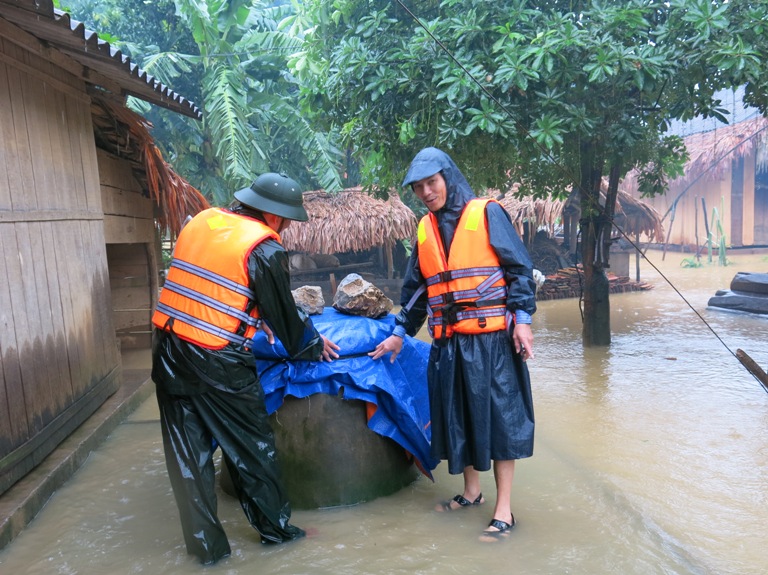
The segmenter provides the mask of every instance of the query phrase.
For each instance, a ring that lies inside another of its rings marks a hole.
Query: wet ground
[[[768,260],[764,255],[733,255],[731,266],[680,267],[681,254],[648,254],[694,309],[695,313],[647,262],[642,264],[642,279],[654,283],[654,290],[611,296],[613,344],[607,349],[582,349],[578,300],[543,301],[535,317],[536,359],[531,364],[537,422],[535,456],[518,463],[512,505],[519,523],[508,540],[487,545],[477,538],[490,518],[491,504],[446,515],[432,512],[434,503],[461,490],[461,478],[447,475],[443,464],[437,468],[435,484],[422,478],[396,494],[352,507],[294,512],[294,523],[311,530],[311,538],[283,546],[262,546],[234,500],[221,492],[218,506],[233,547],[233,557],[207,570],[186,554],[164,463],[156,405],[152,396],[97,449],[71,481],[57,491],[37,518],[0,555],[1,574],[180,574],[185,573],[366,574],[536,573],[547,574],[667,574],[762,575],[768,571],[764,550],[768,528],[768,394],[731,354],[741,347],[765,368],[768,364],[768,319],[706,309],[706,302],[716,289],[726,288],[736,271],[766,271]],[[482,485],[487,497],[494,493],[492,474],[484,473]]]

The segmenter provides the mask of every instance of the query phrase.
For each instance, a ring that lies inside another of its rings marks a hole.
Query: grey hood
[[[443,151],[433,147],[429,147],[421,150],[412,160],[402,185],[407,186],[440,172],[445,180],[447,189],[446,202],[443,208],[434,213],[446,250],[446,256],[449,251],[459,219],[466,204],[476,196],[464,176],[450,157]]]

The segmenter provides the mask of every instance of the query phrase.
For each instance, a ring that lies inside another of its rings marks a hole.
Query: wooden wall
[[[680,196],[673,222],[669,213],[663,223],[669,244],[685,246],[691,250],[695,250],[697,234],[699,247],[704,245],[707,237],[702,202],[702,197],[706,205],[706,223],[711,226],[713,213],[716,208],[723,228],[728,246],[749,246],[761,243],[755,232],[758,225],[756,218],[755,187],[755,156],[754,152],[733,161],[728,160],[727,167],[717,179],[702,178],[691,185],[684,182],[672,182],[666,195],[650,199],[643,197],[643,201],[651,205],[663,216],[667,213],[674,200]],[[768,214],[768,205],[762,213]],[[716,234],[713,230],[713,240],[716,240]]]
[[[756,229],[758,225],[755,219],[768,213],[768,203],[764,205],[761,211],[755,203],[756,193],[756,160],[755,155],[751,154],[744,157],[744,177],[743,206],[742,223],[743,233],[740,245],[750,246],[765,243],[756,234]]]
[[[59,66],[51,64],[45,47],[28,35],[17,33],[0,17],[0,494],[36,465],[118,388],[121,369],[112,316],[97,157],[90,113],[90,102],[81,81]]]
[[[129,161],[99,150],[98,159],[104,217],[104,225],[114,325],[122,348],[149,348],[151,343],[151,316],[158,297],[158,265],[159,243],[154,222],[154,203],[143,194],[142,187],[133,175],[133,167]]]

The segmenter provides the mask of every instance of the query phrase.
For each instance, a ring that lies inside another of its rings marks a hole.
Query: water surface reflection
[[[113,433],[70,482],[57,492],[36,520],[0,555],[0,572],[11,574],[253,573],[296,574],[430,574],[515,572],[529,574],[765,574],[764,544],[768,536],[768,394],[655,271],[642,264],[642,278],[657,285],[653,291],[612,296],[613,345],[607,349],[582,349],[577,300],[542,302],[535,319],[536,359],[531,365],[538,426],[535,456],[519,463],[512,502],[519,524],[508,541],[484,545],[476,537],[490,518],[491,505],[446,515],[431,512],[434,502],[461,490],[461,478],[448,476],[443,464],[437,468],[435,485],[423,479],[389,497],[348,508],[294,512],[295,523],[317,531],[311,538],[281,547],[261,546],[233,498],[220,494],[220,513],[232,543],[233,557],[207,570],[186,555],[164,463],[154,397],[148,401]],[[681,255],[650,253],[651,257],[733,352],[741,347],[763,366],[768,366],[768,319],[705,309],[716,288],[727,288],[736,271],[766,271],[766,256],[732,256],[733,266],[680,269]],[[483,477],[486,493],[493,493],[493,479],[488,472]]]

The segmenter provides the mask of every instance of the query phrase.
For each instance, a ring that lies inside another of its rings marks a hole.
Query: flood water
[[[765,369],[768,364],[768,319],[705,308],[716,289],[726,288],[737,271],[767,272],[767,255],[728,255],[732,265],[682,269],[683,254],[652,252],[647,254],[724,342],[717,337],[646,261],[641,263],[641,278],[655,285],[654,290],[611,296],[613,344],[607,349],[582,349],[578,300],[542,301],[535,317],[536,359],[530,362],[537,422],[535,456],[517,464],[512,507],[519,524],[507,540],[490,544],[476,538],[491,518],[492,504],[448,514],[432,512],[433,504],[462,490],[461,476],[448,476],[444,462],[436,469],[434,484],[423,477],[394,495],[352,507],[294,512],[293,522],[314,532],[310,538],[282,546],[261,546],[235,500],[220,492],[219,511],[234,550],[231,558],[205,569],[185,552],[177,513],[165,469],[156,404],[152,396],[95,451],[73,478],[55,494],[40,514],[0,555],[1,574],[249,574],[496,574],[763,574],[768,572],[768,394],[731,354],[741,347]],[[482,474],[486,496],[494,493],[492,473]]]

